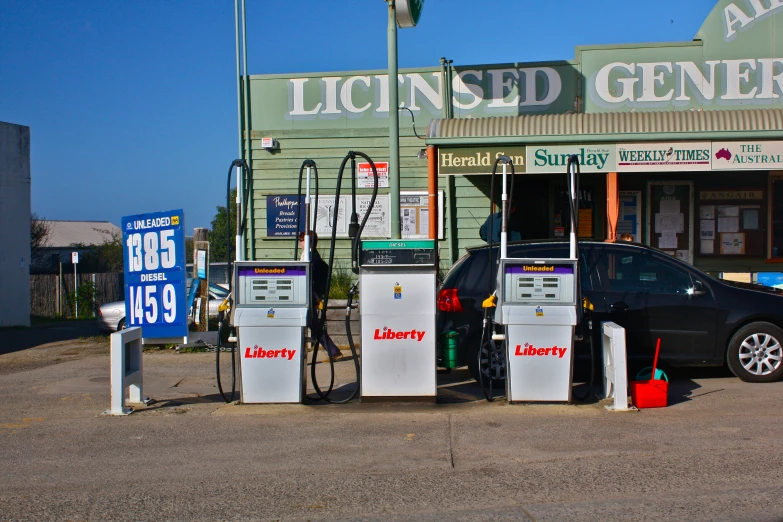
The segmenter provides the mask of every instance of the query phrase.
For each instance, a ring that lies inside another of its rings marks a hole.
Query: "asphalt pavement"
[[[614,414],[596,399],[568,405],[507,405],[502,401],[487,403],[465,369],[439,375],[439,404],[259,405],[224,404],[216,391],[213,354],[150,350],[144,354],[144,393],[155,401],[146,409],[121,418],[101,415],[109,406],[109,361],[107,340],[91,339],[106,346],[74,360],[64,356],[46,366],[0,371],[0,520],[632,520],[783,520],[783,458],[779,448],[783,383],[754,385],[741,382],[723,372],[684,372],[673,376],[669,407]],[[350,391],[352,360],[338,362],[338,386]],[[48,343],[0,354],[0,370],[5,356],[47,354]],[[326,379],[327,364],[317,365],[318,374]],[[72,340],[74,354],[86,341]],[[10,340],[0,330],[0,346]]]

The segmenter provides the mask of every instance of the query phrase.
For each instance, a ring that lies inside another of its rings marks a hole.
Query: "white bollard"
[[[633,411],[637,409],[628,404],[628,385],[626,351],[625,329],[612,322],[604,322],[602,328],[603,374],[603,398],[614,398],[613,404],[605,406],[608,411]]]
[[[133,410],[126,407],[125,388],[129,389],[128,403],[145,404],[150,400],[142,398],[143,371],[142,362],[142,345],[141,328],[134,327],[111,334],[111,365],[110,372],[111,406],[104,414],[113,415],[129,415]]]

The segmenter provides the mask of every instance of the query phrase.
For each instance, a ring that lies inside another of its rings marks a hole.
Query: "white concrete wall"
[[[0,225],[0,296],[0,327],[9,326],[30,326],[30,293],[29,278],[30,244],[31,186],[30,161],[30,131],[29,127],[0,122]]]

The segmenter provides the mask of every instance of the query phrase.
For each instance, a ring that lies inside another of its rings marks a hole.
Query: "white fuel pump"
[[[581,317],[582,300],[579,285],[579,273],[577,230],[578,156],[570,156],[567,174],[571,208],[568,258],[558,259],[545,258],[515,259],[509,258],[505,242],[501,239],[501,253],[497,276],[498,303],[495,312],[495,323],[505,326],[506,396],[509,403],[538,401],[551,402],[571,402],[575,329]]]
[[[436,377],[436,293],[437,257],[434,240],[368,240],[361,243],[359,280],[361,289],[362,375],[361,402],[382,401],[410,401],[435,402],[437,390]]]
[[[317,188],[317,168],[313,160],[305,160],[300,168],[299,189],[301,194],[302,172],[307,169],[307,178],[305,200],[304,247],[302,259],[298,260],[298,237],[293,261],[269,260],[238,261],[234,262],[233,287],[233,326],[237,329],[236,339],[240,360],[240,390],[242,403],[301,403],[305,395],[305,384],[303,374],[305,359],[305,329],[311,314],[310,245],[310,180],[312,171],[316,171],[316,192]]]

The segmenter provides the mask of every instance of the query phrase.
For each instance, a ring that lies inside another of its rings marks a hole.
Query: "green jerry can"
[[[453,330],[441,333],[441,355],[443,368],[452,369],[457,367],[457,360],[458,332]]]

